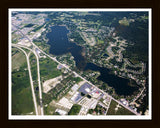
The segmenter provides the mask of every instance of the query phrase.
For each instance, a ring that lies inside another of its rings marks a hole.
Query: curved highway
[[[31,88],[33,100],[34,104],[35,110],[36,115],[38,115],[38,111],[37,106],[36,98],[34,90],[33,82],[31,73],[30,66],[29,58],[30,52],[27,56],[27,53],[21,48],[17,46],[13,45],[12,46],[17,48],[21,50],[25,55],[27,60],[28,69],[30,81]]]

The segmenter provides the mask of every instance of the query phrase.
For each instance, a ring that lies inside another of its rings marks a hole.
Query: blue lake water
[[[125,95],[129,95],[134,94],[132,93],[139,88],[136,87],[132,87],[127,84],[130,82],[129,79],[122,78],[110,73],[110,69],[104,68],[105,67],[100,67],[92,63],[87,63],[86,67],[85,67],[84,71],[86,70],[99,71],[101,75],[100,75],[97,79],[102,81],[106,83],[110,86],[114,88],[117,94],[127,96]]]
[[[100,67],[92,63],[87,63],[87,62],[83,56],[81,55],[82,49],[82,47],[77,45],[76,44],[69,41],[67,35],[69,32],[65,26],[53,26],[52,28],[51,26],[51,31],[46,34],[48,35],[46,35],[49,40],[48,43],[51,47],[49,52],[52,54],[57,55],[67,54],[66,53],[70,52],[74,58],[74,59],[76,63],[76,67],[80,70],[86,71],[88,70],[99,71],[101,75],[97,78],[97,79],[102,81],[106,83],[110,86],[114,88],[117,94],[126,96],[129,95],[134,94],[132,93],[138,89],[138,87],[132,87],[128,85],[129,81],[130,80],[126,79],[113,75],[115,74],[110,74],[110,70],[106,68]]]
[[[69,34],[69,32],[66,28],[65,26],[53,26],[55,27],[51,27],[52,31],[48,33],[46,34],[48,35],[46,35],[49,40],[48,44],[51,46],[49,52],[52,54],[56,55],[60,55],[65,54],[70,52],[74,57],[74,59],[76,62],[76,66],[80,68],[81,67],[85,64],[85,60],[83,56],[81,55],[82,49],[83,48],[79,46],[74,43],[69,42],[67,35],[68,32]]]

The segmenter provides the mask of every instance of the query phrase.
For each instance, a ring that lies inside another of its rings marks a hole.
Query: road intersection
[[[13,45],[11,45],[17,48],[22,51],[25,55],[27,60],[28,69],[30,81],[31,88],[33,101],[34,102],[35,114],[38,115],[38,111],[37,106],[36,98],[34,90],[33,81],[31,73],[30,62],[29,61],[30,51],[28,55],[27,54],[23,49],[17,46]]]

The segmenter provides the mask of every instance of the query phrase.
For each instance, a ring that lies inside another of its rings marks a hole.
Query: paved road
[[[40,70],[39,65],[39,59],[37,53],[36,54],[35,49],[33,50],[23,45],[17,44],[12,44],[12,46],[18,47],[22,47],[27,49],[31,51],[35,54],[37,61],[37,73],[38,79],[39,93],[40,103],[41,115],[44,115],[43,107],[42,98],[42,92],[41,85],[40,76],[40,72],[39,68]]]
[[[106,114],[104,115],[107,115],[109,109],[112,99],[110,99],[108,107],[106,111]]]
[[[134,102],[142,95],[144,90],[145,90],[145,85],[143,89],[132,102]]]
[[[39,64],[39,60],[38,56],[34,50],[35,57],[36,55],[37,63],[37,71],[38,79],[39,93],[40,103],[41,111],[41,115],[44,115],[43,109],[42,96],[41,82],[40,79],[40,71]]]
[[[35,48],[36,48],[42,53],[53,60],[59,64],[63,65],[63,67],[64,67],[70,71],[72,71],[71,68],[70,70],[68,66],[63,64],[58,61],[57,61],[56,57],[53,57],[49,55],[40,49],[39,48],[39,47],[34,44],[31,39],[27,38],[29,37],[25,35],[21,32],[32,44]],[[141,115],[140,114],[136,112],[132,109],[127,106],[124,105],[119,101],[115,99],[111,96],[110,96],[112,99],[113,100],[120,104],[127,109],[137,115]],[[103,92],[105,94],[110,95],[108,94],[102,90],[98,88],[90,82],[78,74],[79,73],[73,72],[82,79],[90,84],[100,90],[102,91],[100,92]],[[18,30],[20,31],[19,28]]]
[[[33,82],[30,68],[29,55],[29,53],[27,56],[27,54],[24,50],[17,46],[13,45],[11,45],[19,49],[24,52],[25,55],[27,60],[28,70],[29,74],[30,82],[32,93],[33,100],[34,104],[35,110],[36,115],[38,115],[38,111],[37,106],[36,98],[34,90]]]

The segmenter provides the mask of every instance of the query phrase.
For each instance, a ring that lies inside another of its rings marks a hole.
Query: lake
[[[52,26],[51,29],[51,31],[46,34],[46,36],[48,39],[48,44],[51,46],[49,52],[54,55],[61,55],[70,52],[74,58],[74,59],[76,63],[76,67],[80,70],[86,71],[89,70],[98,71],[100,72],[100,76],[97,79],[102,81],[106,83],[110,86],[113,87],[118,95],[123,95],[125,96],[133,94],[133,92],[137,90],[139,88],[135,87],[132,87],[128,85],[129,81],[128,79],[125,79],[117,76],[113,74],[110,74],[110,70],[106,68],[100,67],[92,63],[88,63],[85,59],[81,54],[83,48],[80,46],[76,45],[76,43],[73,43],[69,41],[67,35],[69,32],[65,26]]]
[[[76,61],[76,65],[77,67],[81,67],[84,64],[85,60],[83,56],[81,55],[82,49],[83,48],[79,46],[74,43],[72,43],[68,40],[67,33],[69,33],[69,32],[66,28],[65,26],[53,26],[55,27],[51,27],[51,32],[47,33],[47,35],[46,35],[49,40],[48,43],[51,46],[49,52],[52,54],[56,55],[60,55],[65,54],[70,52],[72,55],[73,57],[74,55],[74,60]]]

